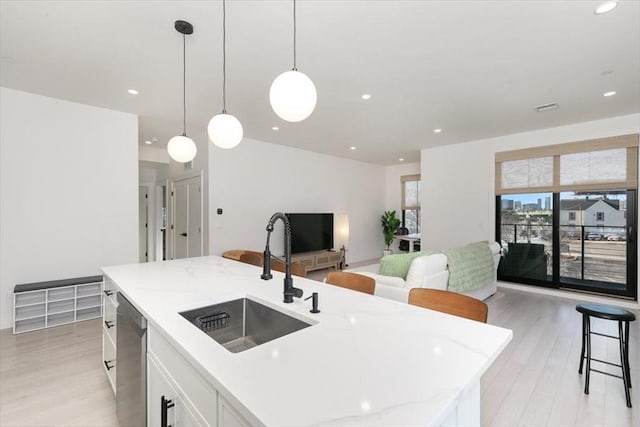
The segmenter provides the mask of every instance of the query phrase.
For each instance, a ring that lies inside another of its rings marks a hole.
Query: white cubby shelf
[[[70,323],[101,317],[102,313],[102,296],[103,280],[102,275],[16,285],[14,289],[14,312],[13,333],[17,334]]]

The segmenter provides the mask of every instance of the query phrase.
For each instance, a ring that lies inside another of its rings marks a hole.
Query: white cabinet
[[[108,378],[114,392],[116,392],[116,372],[117,366],[116,355],[117,329],[116,325],[117,321],[117,295],[118,289],[114,282],[105,275],[104,284],[104,289],[102,297],[104,310],[103,311],[103,328],[102,332],[103,338],[103,366]]]
[[[173,413],[180,414],[183,410],[192,416],[200,425],[213,427],[217,426],[217,390],[208,383],[195,369],[152,325],[147,329],[148,349],[147,358],[148,362],[147,403],[148,408],[154,408],[156,414],[148,413],[148,427],[156,427],[160,425],[151,422],[160,412],[160,399],[162,395],[154,386],[159,383],[157,379],[153,379],[151,371],[152,367],[160,369],[171,386],[178,399],[173,401],[181,403]]]
[[[252,427],[238,412],[238,411],[221,396],[219,394],[218,403],[218,426],[221,427]]]
[[[186,397],[182,394],[179,388],[168,374],[164,370],[160,363],[156,361],[153,355],[148,354],[147,359],[147,426],[152,427],[207,427],[209,426],[204,419],[197,414]]]
[[[163,427],[160,416],[165,412],[169,418],[168,424],[174,427],[191,425],[215,427],[254,427],[251,423],[216,390],[176,349],[171,343],[152,326],[147,329],[148,347],[147,359],[148,363],[147,388],[148,427]],[[167,408],[162,407],[163,395],[165,399],[170,399],[175,406]]]
[[[92,276],[88,277],[17,285],[14,289],[14,334],[100,317],[102,313],[102,302],[101,298],[102,276]]]

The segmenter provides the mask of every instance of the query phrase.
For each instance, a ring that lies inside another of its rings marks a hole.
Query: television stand
[[[323,250],[321,251],[317,251],[295,254],[291,256],[292,262],[297,262],[304,265],[307,271],[319,270],[333,267],[337,270],[339,269],[343,261],[343,251],[337,251]]]

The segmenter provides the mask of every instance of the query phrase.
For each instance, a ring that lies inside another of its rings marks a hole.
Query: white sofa
[[[373,264],[348,270],[348,271],[372,277],[376,280],[375,295],[397,301],[407,303],[410,289],[415,288],[426,288],[447,290],[448,286],[449,272],[447,266],[448,262],[446,254],[436,253],[415,258],[410,265],[406,280],[399,277],[385,276],[378,273],[380,264]],[[496,241],[488,244],[494,261],[493,280],[479,288],[461,293],[481,300],[485,300],[496,292],[497,288],[496,282],[498,265],[500,260],[500,246]]]

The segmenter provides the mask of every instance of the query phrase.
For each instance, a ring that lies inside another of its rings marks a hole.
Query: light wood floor
[[[489,323],[510,328],[514,331],[514,339],[482,379],[482,421],[485,426],[596,426],[638,427],[640,402],[640,321],[632,322],[630,353],[633,409],[626,408],[622,380],[592,372],[589,396],[583,394],[584,376],[577,373],[580,349],[581,316],[574,310],[577,301],[501,288],[488,302],[489,308]],[[24,426],[101,426],[110,427],[117,426],[114,398],[101,365],[101,320],[94,320],[15,336],[9,330],[0,331],[0,427]],[[593,337],[593,356],[615,361],[618,357],[616,341],[598,337]],[[595,320],[592,324],[595,330],[617,334],[615,323]]]
[[[96,426],[111,427],[117,425],[114,396],[102,367],[102,339],[101,318],[13,336],[10,329],[0,331],[0,427],[25,426],[76,426],[81,427]]]
[[[597,426],[640,427],[639,409],[640,405],[640,315],[635,311],[637,321],[630,323],[630,362],[633,387],[631,393],[633,409],[627,408],[622,380],[597,373],[591,373],[590,395],[584,395],[584,375],[578,375],[581,341],[581,315],[574,308],[579,301],[500,288],[498,292],[487,301],[489,308],[488,323],[508,328],[513,331],[513,340],[482,378],[482,424],[488,426]],[[619,363],[618,340],[594,336],[592,340],[592,357]],[[592,330],[618,336],[617,323],[592,318]],[[606,371],[620,375],[619,368],[607,367]]]

